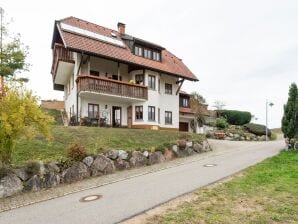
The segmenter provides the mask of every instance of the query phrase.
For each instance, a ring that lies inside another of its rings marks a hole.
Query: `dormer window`
[[[134,48],[135,52],[135,55],[139,56],[143,56],[143,52],[142,54],[143,50],[141,47],[135,46],[135,50]]]
[[[152,60],[157,61],[161,61],[161,53],[159,51],[150,49],[145,47],[138,46],[134,46],[134,54],[138,56],[139,56]]]

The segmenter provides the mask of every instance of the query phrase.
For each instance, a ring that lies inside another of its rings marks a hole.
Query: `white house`
[[[73,17],[69,17],[55,22],[52,43],[53,56],[52,71],[54,89],[64,91],[65,109],[69,118],[73,117],[77,122],[91,121],[101,126],[160,129],[179,130],[179,92],[184,80],[198,81],[196,77],[180,59],[161,46],[152,43],[132,36],[125,33],[125,24],[118,22],[118,31],[107,28]]]

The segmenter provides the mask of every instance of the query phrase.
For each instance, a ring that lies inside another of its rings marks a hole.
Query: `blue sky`
[[[29,87],[43,99],[62,99],[62,93],[53,90],[50,72],[52,55],[50,47],[53,29],[54,20],[70,16],[75,16],[111,28],[115,28],[118,21],[128,24],[125,32],[159,44],[165,47],[183,60],[186,64],[199,78],[199,82],[187,82],[183,89],[189,91],[198,91],[206,98],[211,108],[215,100],[220,100],[226,103],[228,109],[248,110],[258,118],[257,123],[265,123],[265,103],[267,98],[276,104],[269,110],[269,127],[280,127],[280,122],[283,110],[283,105],[287,99],[288,89],[291,82],[298,82],[298,1],[294,0],[224,0],[164,1],[135,1],[131,0],[121,1],[55,1],[32,1],[1,0],[0,6],[4,8],[7,20],[13,17],[13,21],[9,27],[12,32],[19,32],[24,43],[30,47],[28,61],[32,65],[27,75],[30,79]]]

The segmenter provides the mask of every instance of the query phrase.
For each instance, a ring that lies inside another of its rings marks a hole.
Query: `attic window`
[[[111,36],[114,38],[117,38],[117,35],[115,33],[111,32]]]

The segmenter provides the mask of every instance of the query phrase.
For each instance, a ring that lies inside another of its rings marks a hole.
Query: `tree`
[[[288,100],[286,104],[284,106],[284,112],[282,120],[282,130],[286,139],[287,137],[290,143],[294,137],[298,137],[298,89],[296,83],[292,83],[289,89]]]
[[[214,103],[213,107],[217,108],[216,109],[217,111],[218,109],[218,111],[223,109],[226,105],[223,101],[216,100]]]
[[[4,11],[1,7],[0,9],[1,18],[0,29],[1,34],[0,43],[0,96],[4,95],[4,80],[6,79],[13,78],[15,74],[22,71],[27,70],[28,65],[26,62],[26,58],[28,53],[27,51],[27,47],[24,47],[20,40],[20,34],[13,37],[9,36],[6,27],[3,23]],[[26,79],[22,79],[22,81],[27,81]]]
[[[202,96],[198,93],[197,92],[193,92],[191,95],[190,100],[190,104],[191,110],[194,114],[195,119],[194,120],[194,125],[195,129],[197,126],[202,126],[205,120],[203,115],[204,109],[203,105],[207,102],[206,101],[203,96]]]
[[[0,98],[0,160],[2,164],[7,165],[11,164],[14,150],[18,139],[21,137],[31,138],[35,136],[39,133],[44,136],[49,140],[51,139],[51,135],[50,131],[49,126],[53,121],[52,117],[44,113],[40,108],[37,101],[37,97],[33,96],[31,91],[26,90],[22,83],[20,84],[13,81],[13,85],[5,89],[6,95]]]

